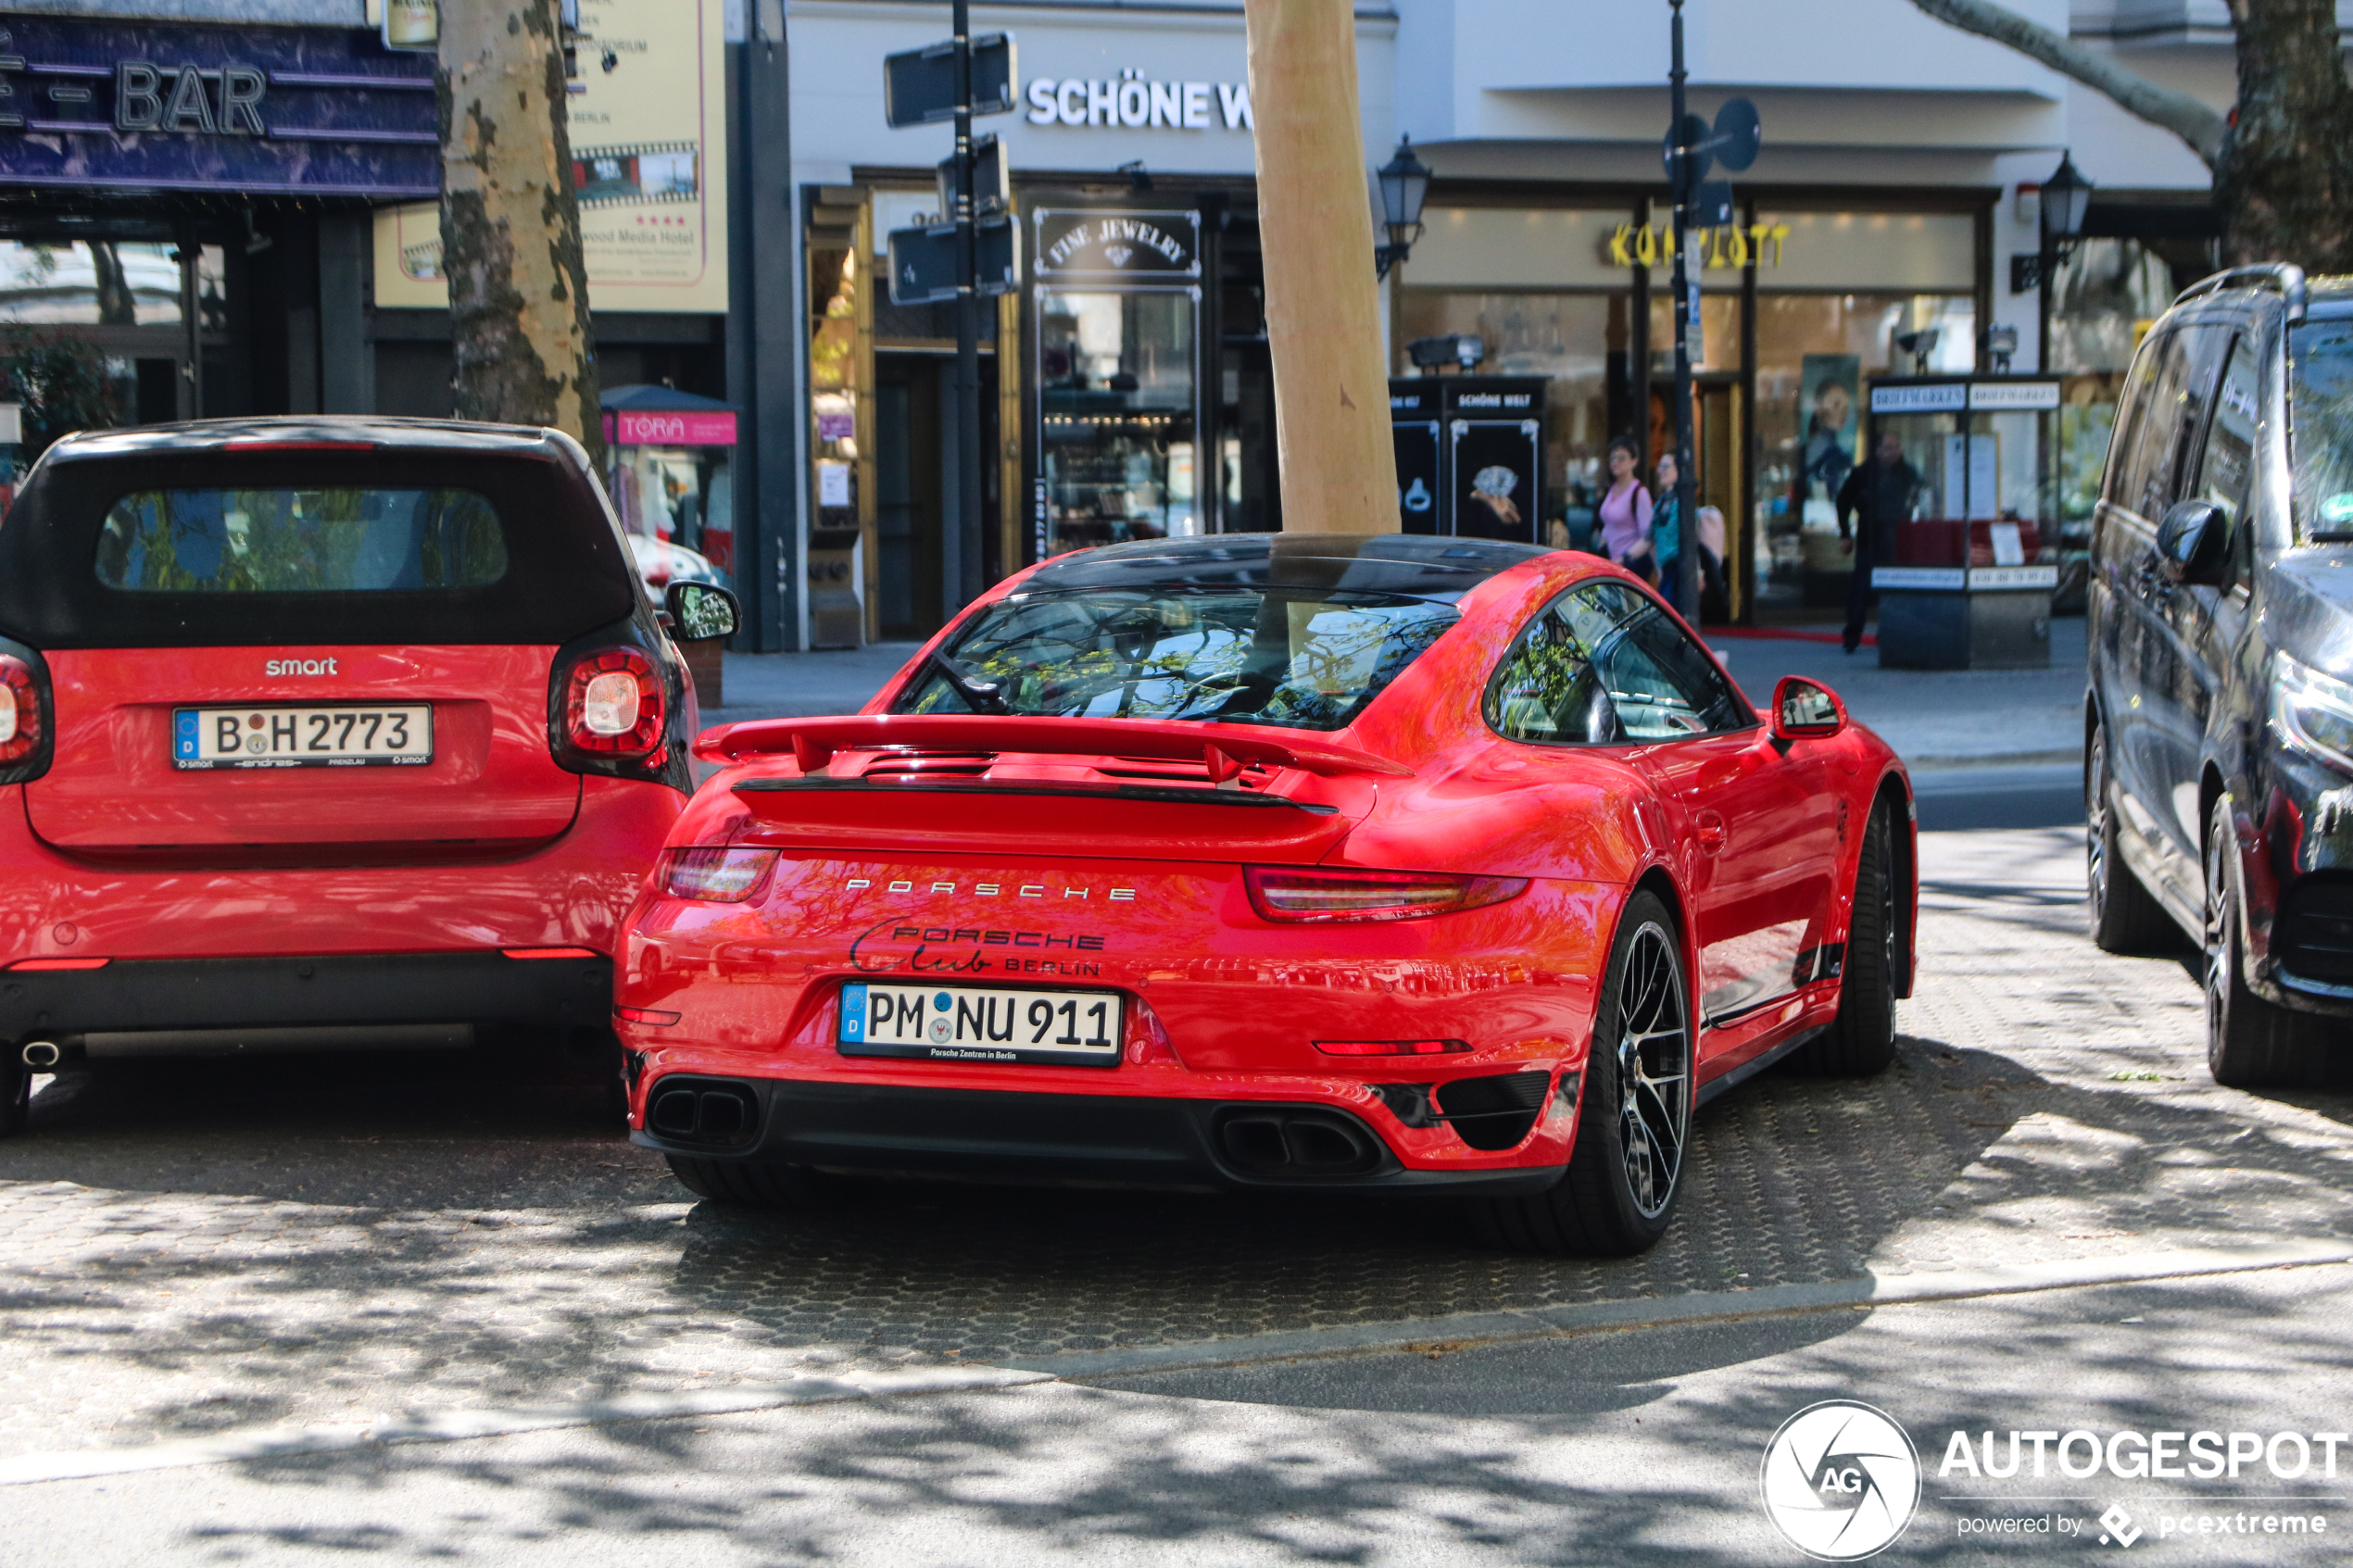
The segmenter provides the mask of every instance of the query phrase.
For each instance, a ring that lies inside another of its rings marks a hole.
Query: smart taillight
[[[663,695],[660,674],[644,654],[631,648],[617,648],[587,656],[573,666],[569,673],[564,710],[567,740],[575,750],[589,756],[620,759],[645,758],[660,748],[664,739]]]
[[[42,738],[42,716],[38,676],[24,660],[10,655],[0,655],[0,767],[22,761],[38,750]]]

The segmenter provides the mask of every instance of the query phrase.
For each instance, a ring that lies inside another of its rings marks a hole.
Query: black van
[[[2141,344],[2120,404],[2094,528],[2085,777],[2090,924],[2095,944],[2111,952],[2144,951],[2188,932],[2203,946],[2209,1065],[2217,1082],[2250,1087],[2321,1082],[2353,1050],[2353,277],[2308,281],[2295,266],[2272,265],[2221,272],[2183,293]]]

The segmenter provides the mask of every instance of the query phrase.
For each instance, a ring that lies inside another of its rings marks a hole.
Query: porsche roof
[[[1453,599],[1504,571],[1551,552],[1540,546],[1478,539],[1392,533],[1361,534],[1287,533],[1226,534],[1136,542],[1085,550],[1046,563],[1022,583],[1016,594],[1201,587],[1278,588]]]

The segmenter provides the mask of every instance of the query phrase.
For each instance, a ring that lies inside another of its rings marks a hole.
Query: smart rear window
[[[170,489],[135,492],[114,502],[99,533],[94,570],[101,584],[117,590],[175,594],[336,594],[471,589],[497,583],[508,571],[508,549],[498,516],[486,497],[472,490],[448,488],[290,487],[252,489]]]

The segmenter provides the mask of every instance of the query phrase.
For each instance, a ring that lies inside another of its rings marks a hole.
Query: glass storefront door
[[[1107,543],[1194,534],[1203,531],[1196,423],[1198,289],[1189,288],[1065,289],[1041,287],[1036,291],[1040,470],[1043,496],[1041,556]]]

